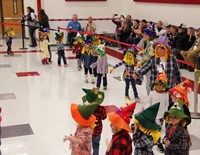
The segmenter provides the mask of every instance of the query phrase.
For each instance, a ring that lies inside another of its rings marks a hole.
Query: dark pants
[[[134,95],[134,97],[138,97],[138,92],[137,92],[135,79],[131,78],[133,79],[129,79],[125,78],[125,85],[126,83],[125,90],[125,96],[129,96],[129,87],[130,81],[132,86],[132,87]]]
[[[52,55],[50,47],[50,45],[48,45],[49,57],[50,55],[49,59],[49,62],[53,62],[52,61],[51,58],[52,60]],[[49,37],[47,37],[47,39],[50,43]]]
[[[94,69],[93,67],[93,71],[94,77],[97,77],[97,65]],[[99,56],[93,56],[92,59],[92,63],[95,63],[97,61],[98,57]]]
[[[96,87],[99,88],[100,88],[101,83],[101,79],[103,75],[98,73],[97,76],[97,83]],[[107,75],[105,73],[105,76],[103,78],[103,86],[106,87],[107,85]]]
[[[75,38],[77,33],[75,32],[69,32],[68,35],[68,41],[71,47],[73,44],[73,38]]]
[[[97,137],[93,137],[92,140],[93,154],[94,155],[99,155],[99,149],[101,136],[95,136]]]
[[[9,54],[11,52],[12,48],[11,49],[12,45],[12,37],[9,37],[9,39],[6,43],[7,47],[7,53]]]
[[[30,27],[30,35],[31,39],[30,37],[32,44],[32,46],[35,46],[33,47],[37,46],[36,40],[34,36],[34,35],[36,28]]]
[[[89,68],[84,67],[84,71],[86,76],[88,74],[88,70],[90,75],[92,74],[92,70],[93,69]]]
[[[67,64],[65,56],[65,54],[64,50],[59,50],[58,53],[58,65],[61,65],[61,57],[63,60],[64,64]]]
[[[132,38],[134,37],[130,38],[127,38],[126,41],[128,44],[133,44],[137,45],[141,39],[142,38],[136,37]]]

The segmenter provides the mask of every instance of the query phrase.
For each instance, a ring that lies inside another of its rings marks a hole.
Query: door
[[[1,0],[0,1],[2,1],[2,6],[3,22],[6,23],[19,24],[21,19],[21,16],[23,12],[23,0]],[[2,27],[2,31],[5,32],[6,27],[12,27],[14,30],[16,34],[16,37],[21,37],[22,33],[21,26],[7,25],[3,25]]]

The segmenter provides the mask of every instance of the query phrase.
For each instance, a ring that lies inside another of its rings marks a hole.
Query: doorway
[[[23,7],[23,0],[0,0],[0,22],[6,23],[19,24],[21,20],[21,16],[23,13],[24,12]],[[21,26],[5,25],[0,25],[0,34],[1,38],[2,38],[5,31],[6,27],[12,27],[14,29],[17,38],[22,36],[22,31]]]

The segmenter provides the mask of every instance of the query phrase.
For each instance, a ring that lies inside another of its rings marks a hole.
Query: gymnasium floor
[[[49,65],[41,65],[40,54],[37,48],[30,48],[26,50],[20,51],[19,48],[22,47],[21,40],[13,39],[13,51],[17,51],[13,57],[8,56],[5,54],[6,46],[0,47],[0,105],[2,108],[2,144],[1,149],[3,155],[70,155],[69,146],[69,142],[63,143],[62,139],[64,135],[74,134],[76,128],[76,124],[73,120],[70,113],[70,103],[82,103],[81,99],[84,94],[81,88],[93,88],[95,85],[88,83],[89,84],[84,83],[84,76],[83,71],[78,71],[76,61],[71,51],[66,49],[66,54],[68,65],[66,69],[62,64],[62,68],[57,66],[57,59],[56,48],[52,47],[53,64]],[[124,82],[120,80],[123,71],[123,67],[121,67],[112,74],[108,74],[108,90],[105,91],[105,99],[103,103],[109,112],[115,110],[115,106],[119,107],[125,105],[124,100]],[[193,144],[189,155],[196,155],[200,153],[200,134],[199,130],[200,126],[200,120],[194,119],[189,127]],[[111,139],[112,135],[109,121],[105,120],[103,123],[103,131],[101,141],[100,155],[104,155],[106,148],[106,139]],[[137,87],[142,103],[138,103],[135,112],[141,109],[146,104],[147,98],[145,87],[145,79],[143,85]],[[194,110],[194,95],[193,92],[188,96],[191,103],[190,109],[192,113]],[[181,70],[184,77],[191,79],[194,79],[194,74],[184,70]],[[110,65],[116,64],[119,60],[108,55],[108,61]],[[154,151],[155,155],[160,155],[155,146]],[[133,102],[133,94],[130,88],[130,95]],[[3,40],[0,40],[0,45],[5,44]],[[26,41],[26,47],[28,47],[28,41]],[[200,110],[199,104],[197,109]]]

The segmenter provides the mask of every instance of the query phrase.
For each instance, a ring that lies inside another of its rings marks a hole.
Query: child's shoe
[[[125,103],[128,105],[131,103],[130,98],[129,96],[125,96]]]
[[[61,67],[61,64],[58,64],[58,67]]]
[[[103,90],[107,90],[107,86],[105,86],[104,85]]]
[[[10,54],[12,56],[15,54],[11,51]]]
[[[64,64],[64,67],[67,67],[67,64]]]
[[[90,80],[93,85],[95,83],[95,79],[93,74],[91,75],[90,76]]]
[[[135,97],[135,102],[141,102],[141,99],[139,97]]]
[[[90,82],[88,80],[88,75],[85,75],[85,83],[86,83]]]

